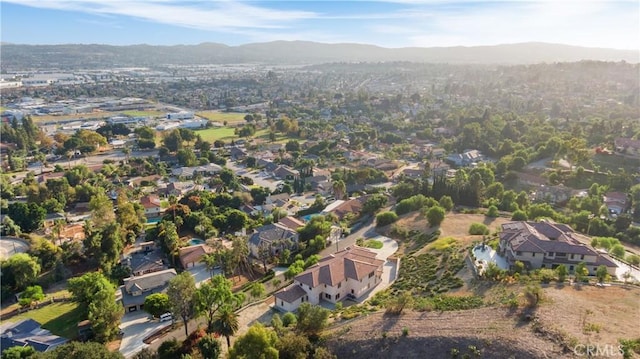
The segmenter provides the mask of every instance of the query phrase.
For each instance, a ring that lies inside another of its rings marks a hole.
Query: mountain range
[[[137,45],[119,46],[92,44],[30,45],[0,43],[0,58],[3,70],[34,68],[85,68],[164,65],[168,64],[185,65],[254,63],[288,65],[313,64],[339,62],[387,62],[400,61],[432,63],[479,64],[523,64],[563,62],[572,62],[584,60],[640,62],[640,52],[632,50],[622,50],[599,48],[592,48],[535,42],[489,46],[460,47],[404,48],[385,48],[373,45],[357,44],[330,44],[302,41],[277,41],[265,43],[256,43],[237,46],[231,46],[215,43],[204,43],[196,45],[157,46],[147,45]]]

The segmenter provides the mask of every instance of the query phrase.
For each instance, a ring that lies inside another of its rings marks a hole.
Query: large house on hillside
[[[584,243],[588,238],[573,231],[568,225],[548,222],[549,221],[536,222],[518,221],[503,224],[499,244],[499,253],[506,258],[510,266],[514,265],[516,261],[520,261],[529,269],[549,268],[554,269],[560,265],[565,265],[569,272],[573,272],[576,266],[581,262],[585,263],[590,275],[594,275],[600,265],[606,266],[609,275],[615,275],[617,265],[605,254],[601,253]]]
[[[3,351],[12,347],[23,347],[30,346],[39,352],[47,352],[52,350],[58,346],[67,343],[68,339],[52,334],[50,331],[42,328],[40,323],[32,319],[24,319],[16,322],[4,322],[0,327],[0,350]]]
[[[284,224],[278,223],[273,223],[258,228],[248,239],[248,245],[250,253],[254,258],[260,258],[260,253],[262,248],[269,248],[274,255],[278,255],[281,250],[287,249],[291,250],[297,248],[298,242],[298,232]]]
[[[376,258],[376,253],[368,249],[357,247],[350,247],[344,250],[335,253],[323,258],[316,264],[312,266],[294,278],[293,284],[275,294],[275,308],[285,311],[295,311],[302,303],[307,302],[318,305],[322,299],[332,303],[336,303],[347,297],[359,298],[368,292],[382,281],[382,274],[384,261]]]

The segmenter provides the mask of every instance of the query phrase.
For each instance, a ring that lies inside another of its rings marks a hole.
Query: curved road
[[[29,245],[23,240],[13,237],[2,237],[0,240],[0,259],[4,260],[17,253],[23,253],[28,251]]]

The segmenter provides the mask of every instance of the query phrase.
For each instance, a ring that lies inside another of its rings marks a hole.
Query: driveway
[[[612,257],[608,257],[619,267],[616,270],[616,275],[618,280],[624,281],[624,274],[628,272],[631,274],[630,282],[640,282],[640,270],[631,266]]]
[[[358,300],[359,304],[373,297],[377,293],[389,287],[394,282],[397,277],[398,267],[398,262],[394,260],[386,260],[398,250],[398,243],[394,240],[388,237],[378,235],[367,239],[374,239],[382,242],[384,246],[380,249],[376,249],[368,248],[377,253],[376,258],[378,259],[385,260],[383,267],[382,280],[380,284],[379,284],[370,291],[360,298]]]
[[[205,265],[201,263],[197,263],[194,267],[188,268],[188,272],[190,272],[194,278],[196,283],[196,287],[200,287],[201,283],[205,282],[211,278],[211,273],[207,269]],[[214,269],[214,275],[222,274],[221,269]]]
[[[10,257],[15,254],[20,253],[24,253],[28,251],[29,245],[24,241],[20,239],[13,237],[2,237],[0,240],[0,259],[4,260]]]
[[[159,319],[151,320],[149,318],[149,314],[143,311],[136,311],[138,312],[127,313],[123,316],[120,327],[124,332],[119,351],[125,358],[129,358],[148,346],[143,340],[157,330],[169,325],[171,325],[171,321],[159,322]]]

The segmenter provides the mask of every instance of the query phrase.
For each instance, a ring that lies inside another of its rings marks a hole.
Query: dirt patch
[[[481,308],[472,310],[449,312],[408,312],[400,316],[386,316],[382,313],[376,313],[340,326],[332,330],[330,338],[327,342],[328,346],[337,357],[362,358],[443,358],[456,357],[452,354],[457,352],[459,358],[468,353],[470,357],[501,358],[570,358],[570,354],[564,352],[560,346],[534,333],[529,323],[520,322],[518,316],[510,314],[507,309],[497,308]]]
[[[582,343],[589,343],[617,345],[619,339],[625,339],[640,338],[640,288],[634,287],[625,288],[620,286],[603,287],[589,286],[582,286],[578,289],[568,285],[561,288],[551,286],[545,289],[545,302],[538,308],[537,315],[542,326],[564,331]]]

